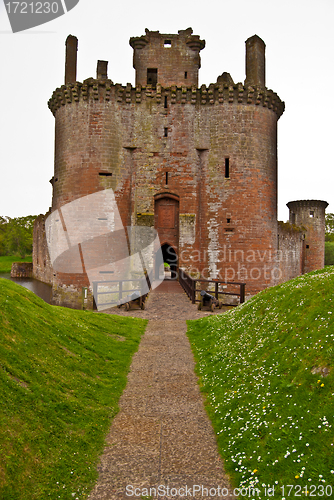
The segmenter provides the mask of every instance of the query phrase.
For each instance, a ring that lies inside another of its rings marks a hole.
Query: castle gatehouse
[[[245,82],[235,83],[229,73],[222,71],[214,84],[198,86],[198,73],[205,42],[189,28],[173,35],[146,30],[145,35],[130,39],[136,76],[135,85],[116,84],[108,77],[108,61],[97,61],[96,77],[80,82],[76,80],[78,38],[70,35],[66,41],[65,84],[55,90],[48,104],[55,118],[55,159],[52,206],[48,214],[39,216],[35,223],[33,261],[34,277],[52,284],[54,304],[81,307],[84,292],[89,308],[93,304],[92,289],[79,240],[70,234],[69,224],[74,235],[78,223],[65,221],[64,215],[69,205],[80,207],[80,226],[87,220],[108,220],[103,214],[111,210],[104,195],[93,196],[107,190],[114,195],[120,228],[142,228],[156,231],[163,260],[171,265],[176,277],[180,267],[192,276],[246,283],[246,295],[251,296],[262,290],[324,265],[325,202],[317,200],[295,201],[289,203],[290,223],[277,223],[277,123],[284,110],[284,103],[276,93],[265,86],[265,44],[256,34],[246,41]],[[55,266],[47,246],[45,222],[53,214],[60,226],[64,241],[78,243],[72,268]],[[115,248],[108,246],[105,239],[96,240],[93,251],[101,255],[106,263],[109,257],[115,261]],[[93,208],[82,201],[97,200]]]

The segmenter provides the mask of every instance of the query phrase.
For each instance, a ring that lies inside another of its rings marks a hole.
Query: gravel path
[[[186,319],[194,319],[213,313],[199,311],[190,302],[178,283],[165,283],[149,294],[145,310],[131,310],[127,313],[123,308],[110,311],[113,313],[144,317],[150,320],[137,352],[133,358],[126,388],[120,400],[120,411],[113,421],[99,468],[99,479],[89,498],[93,500],[107,500],[137,498],[155,498],[174,499],[219,497],[232,500],[232,489],[224,473],[222,462],[218,454],[215,436],[204,408],[203,401],[194,372],[194,362],[186,332]]]

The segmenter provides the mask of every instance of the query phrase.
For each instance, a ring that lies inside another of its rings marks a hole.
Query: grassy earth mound
[[[0,279],[0,496],[1,500],[83,499],[87,497],[97,477],[96,465],[104,447],[104,441],[112,419],[118,411],[117,403],[124,388],[132,356],[137,349],[146,325],[146,320],[71,310],[48,305],[31,292],[8,280]]]
[[[246,488],[255,495],[246,496],[260,499],[310,497],[334,498],[334,322],[334,267],[328,267],[323,270],[307,274],[275,287],[265,290],[237,308],[224,314],[188,322],[188,334],[197,363],[196,367],[202,390],[206,396],[207,409],[217,436],[218,446],[225,463],[225,468],[236,487]]]

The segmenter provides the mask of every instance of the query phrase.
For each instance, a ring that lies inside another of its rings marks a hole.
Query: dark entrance
[[[177,255],[173,247],[171,246],[167,243],[164,243],[161,248],[164,263],[168,264],[171,270],[171,279],[177,279]]]
[[[155,196],[155,229],[157,230],[161,244],[163,260],[171,266],[171,279],[177,279],[178,258],[179,230],[179,197],[170,193],[162,193]]]

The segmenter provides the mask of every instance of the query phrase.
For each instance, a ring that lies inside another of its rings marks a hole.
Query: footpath
[[[177,282],[164,281],[159,287],[151,292],[146,302],[145,311],[134,309],[127,312],[123,308],[110,310],[111,314],[130,315],[149,319],[145,333],[133,358],[126,388],[119,402],[120,410],[113,421],[98,470],[100,477],[88,500],[108,500],[156,498],[170,499],[217,498],[233,499],[232,490],[224,471],[222,462],[218,454],[215,436],[210,422],[206,413],[194,370],[194,360],[186,333],[186,319],[196,319],[213,313],[206,311],[198,311],[196,306],[192,304]],[[217,309],[215,313],[223,312]]]

